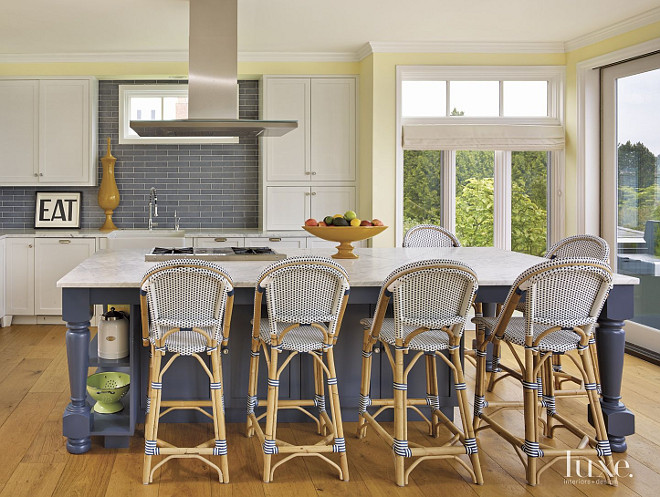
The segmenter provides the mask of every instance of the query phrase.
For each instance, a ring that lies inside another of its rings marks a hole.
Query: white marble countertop
[[[380,286],[385,278],[396,268],[406,263],[426,259],[453,259],[467,264],[476,272],[480,285],[485,286],[511,285],[521,272],[545,259],[539,257],[488,247],[459,247],[457,248],[358,248],[354,250],[361,258],[353,260],[335,260],[347,269],[351,286]],[[144,256],[150,249],[125,249],[123,250],[103,250],[88,258],[58,281],[57,286],[64,288],[89,288],[138,287],[143,275],[154,263],[144,262]],[[236,287],[253,287],[262,269],[272,262],[266,261],[228,261],[221,264],[230,275]],[[286,256],[307,255],[316,255],[329,256],[337,251],[331,248],[303,249],[285,248]],[[638,278],[617,274],[615,278],[615,285],[634,285],[639,283]]]

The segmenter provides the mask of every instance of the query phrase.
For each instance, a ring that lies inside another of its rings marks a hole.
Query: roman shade
[[[512,151],[559,150],[564,149],[565,139],[564,127],[560,125],[483,124],[463,124],[411,124],[403,126],[403,148],[407,150],[508,150]]]

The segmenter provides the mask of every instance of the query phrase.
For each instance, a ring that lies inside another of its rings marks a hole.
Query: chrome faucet
[[[158,223],[154,223],[153,220],[154,217],[158,217],[157,198],[156,189],[155,187],[151,187],[150,191],[149,210],[148,229],[152,231],[153,227],[158,225]]]

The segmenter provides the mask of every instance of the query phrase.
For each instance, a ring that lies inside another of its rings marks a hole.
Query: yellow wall
[[[660,23],[655,23],[567,53],[566,58],[566,91],[565,95],[566,123],[566,193],[565,197],[566,207],[565,235],[577,234],[577,146],[576,138],[577,134],[577,92],[576,81],[577,77],[576,68],[580,62],[600,56],[641,43],[658,38],[660,34]]]

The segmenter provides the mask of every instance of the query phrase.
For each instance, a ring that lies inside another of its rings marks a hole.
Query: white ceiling
[[[660,7],[660,0],[323,0],[239,0],[238,52],[355,53],[367,42],[500,42],[529,43],[568,42]],[[108,53],[132,51],[181,51],[187,49],[188,17],[188,0],[0,0],[0,54]]]

